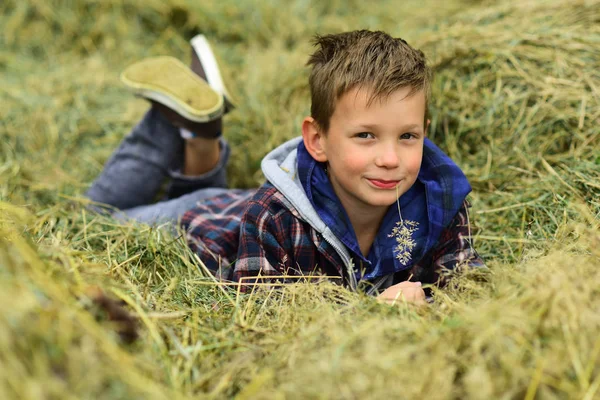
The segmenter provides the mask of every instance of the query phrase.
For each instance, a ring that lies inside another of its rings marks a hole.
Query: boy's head
[[[313,67],[309,79],[312,101],[310,117],[305,118],[302,128],[305,146],[315,160],[328,163],[328,172],[332,186],[348,213],[379,208],[383,211],[412,186],[417,178],[421,163],[424,137],[426,132],[426,107],[430,89],[431,71],[422,52],[412,48],[402,39],[393,38],[386,33],[363,30],[333,35],[319,36],[314,40],[318,48],[307,63]]]
[[[427,101],[429,97],[431,76],[431,71],[426,62],[425,55],[419,50],[414,49],[402,39],[392,37],[385,32],[361,30],[316,37],[314,43],[318,48],[311,56],[307,64],[312,67],[309,79],[311,98],[311,115],[324,132],[328,131],[330,119],[334,112],[337,100],[344,94],[354,88],[363,88],[369,90],[369,103],[387,97],[396,90],[407,87],[411,89],[411,95],[419,91],[423,91]]]

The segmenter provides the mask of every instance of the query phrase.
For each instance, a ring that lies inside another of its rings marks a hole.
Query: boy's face
[[[335,191],[348,213],[364,211],[370,208],[386,209],[395,202],[398,196],[408,191],[417,179],[421,164],[426,127],[424,126],[425,106],[425,95],[421,90],[407,98],[410,88],[402,88],[381,100],[375,100],[367,107],[369,91],[364,89],[350,90],[339,99],[330,121],[330,126],[326,135],[318,134],[318,142],[321,152],[312,155],[320,161],[327,161],[329,177]]]

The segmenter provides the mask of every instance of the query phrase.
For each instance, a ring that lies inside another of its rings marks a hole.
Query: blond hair
[[[319,48],[311,55],[307,65],[312,66],[309,79],[311,98],[311,115],[324,132],[328,132],[330,119],[334,112],[336,102],[343,94],[355,88],[364,88],[371,91],[367,105],[376,100],[384,99],[395,91],[407,87],[411,88],[410,96],[421,90],[425,91],[426,103],[429,99],[432,74],[422,51],[411,48],[403,39],[393,37],[381,31],[358,30],[350,32],[315,37],[313,44]]]

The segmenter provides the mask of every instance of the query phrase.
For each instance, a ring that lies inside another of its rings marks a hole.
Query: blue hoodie
[[[390,233],[400,220],[397,205],[391,206],[385,216],[368,255],[365,257],[360,250],[357,238],[346,212],[333,189],[322,164],[314,160],[307,151],[303,142],[299,143],[297,149],[298,176],[308,199],[318,215],[349,251],[356,264],[360,263],[362,267],[355,272],[356,280],[371,280],[410,268],[436,245],[442,231],[450,222],[459,210],[471,188],[465,175],[453,161],[429,140],[425,138],[422,164],[417,180],[413,186],[399,198],[400,207],[404,221],[412,221],[418,223],[417,228],[411,236],[414,241],[414,247],[410,250],[411,256],[408,260],[398,257],[396,238]]]

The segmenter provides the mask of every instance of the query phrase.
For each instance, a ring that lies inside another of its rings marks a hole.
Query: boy
[[[471,189],[465,175],[444,153],[426,139],[426,112],[432,75],[422,52],[384,33],[364,30],[316,37],[317,50],[310,58],[311,115],[302,122],[302,137],[286,142],[267,155],[260,165],[268,181],[257,190],[226,190],[225,168],[230,149],[221,137],[221,116],[233,107],[208,42],[201,34],[192,40],[192,70],[174,59],[162,57],[145,60],[128,68],[123,75],[124,82],[152,103],[152,108],[117,150],[87,194],[92,200],[124,210],[118,215],[149,223],[182,220],[190,247],[218,279],[240,282],[252,277],[324,275],[337,277],[352,290],[361,289],[389,303],[401,299],[418,303],[426,298],[420,282],[444,284],[443,269],[451,270],[459,265],[484,266],[471,244],[466,198]],[[167,201],[149,205],[165,177],[172,178]]]

